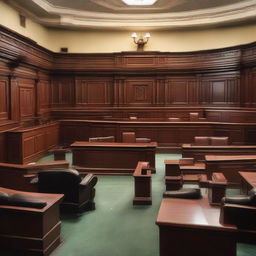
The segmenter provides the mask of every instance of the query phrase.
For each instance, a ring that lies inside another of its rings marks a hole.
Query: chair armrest
[[[90,184],[90,186],[94,187],[96,184],[98,180],[98,179],[95,175],[91,174],[89,174],[85,176],[82,180],[79,185],[82,186],[86,186]]]
[[[256,230],[256,207],[243,205],[224,203],[223,203],[221,207],[220,218],[220,223],[223,225],[236,225],[238,228],[243,229]]]

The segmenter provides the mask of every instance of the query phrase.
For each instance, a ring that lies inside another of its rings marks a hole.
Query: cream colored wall
[[[49,36],[48,30],[41,25],[35,22],[28,18],[26,20],[26,29],[21,26],[20,27],[19,18],[19,13],[8,5],[3,2],[3,0],[0,0],[0,24],[13,30],[20,34],[30,38],[31,39],[35,41],[40,45],[47,48],[51,48],[49,47],[48,34]]]
[[[131,32],[127,31],[89,30],[82,30],[74,31],[62,29],[48,29],[34,22],[30,19],[27,19],[27,27],[24,28],[19,25],[19,19],[18,12],[0,0],[0,8],[1,12],[0,19],[0,24],[1,24],[21,34],[30,38],[39,44],[55,52],[59,52],[60,47],[69,47],[69,52],[88,53],[92,53],[97,52],[102,53],[126,51],[131,51],[136,50],[136,46],[130,37]],[[145,50],[154,51],[167,51],[176,52],[202,50],[220,48],[249,43],[256,41],[256,24],[251,25],[237,26],[221,28],[209,29],[157,31],[144,31],[146,32],[150,32],[152,36],[149,42],[145,47]]]
[[[256,41],[256,24],[252,25],[234,27],[213,29],[164,31],[148,31],[151,33],[151,37],[148,43],[145,47],[145,50],[154,51],[167,51],[176,52],[202,50],[220,48],[249,43]],[[68,47],[70,52],[110,52],[131,51],[136,50],[136,46],[130,37],[131,32],[127,31],[101,31],[97,30],[93,31],[73,31],[57,30],[49,29],[49,35],[51,48],[55,51],[59,51],[59,47]]]

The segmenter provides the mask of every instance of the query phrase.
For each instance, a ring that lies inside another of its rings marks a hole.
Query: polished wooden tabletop
[[[97,142],[79,141],[75,141],[74,143],[69,146],[74,147],[137,147],[135,148],[144,147],[157,147],[157,143],[156,142],[142,143],[132,143],[114,142]]]
[[[236,226],[232,225],[223,225],[219,223],[220,212],[220,208],[216,206],[210,206],[207,198],[204,198],[196,200],[187,199],[169,198],[163,198],[158,215],[156,222],[156,224],[177,227],[189,227],[194,228],[218,230],[236,232],[237,230]]]
[[[249,160],[256,160],[256,155],[205,155],[206,162],[207,161],[221,161],[225,160],[232,161]]]
[[[256,149],[256,145],[200,145],[186,144],[182,144],[182,148],[197,148],[214,149]]]
[[[244,180],[253,187],[256,187],[256,172],[239,172],[239,173]]]

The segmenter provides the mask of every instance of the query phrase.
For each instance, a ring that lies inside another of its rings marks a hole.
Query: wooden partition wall
[[[104,54],[68,54],[54,53],[38,45],[33,41],[1,26],[0,29],[0,161],[6,160],[6,140],[4,132],[25,125],[29,126],[33,124],[43,122],[49,119],[98,119],[111,118],[124,119],[134,116],[144,119],[165,119],[169,117],[180,117],[187,120],[189,112],[199,112],[201,117],[207,117],[209,121],[224,122],[245,122],[256,123],[256,43],[228,48],[213,50],[181,53],[159,52],[124,52]]]

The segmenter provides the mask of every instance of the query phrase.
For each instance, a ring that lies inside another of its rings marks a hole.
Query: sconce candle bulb
[[[143,38],[141,34],[138,38],[138,36],[136,32],[133,32],[131,36],[132,37],[135,44],[137,44],[137,51],[142,51],[144,50],[144,46],[148,41],[151,36],[150,33],[147,32],[147,34],[146,32]]]

